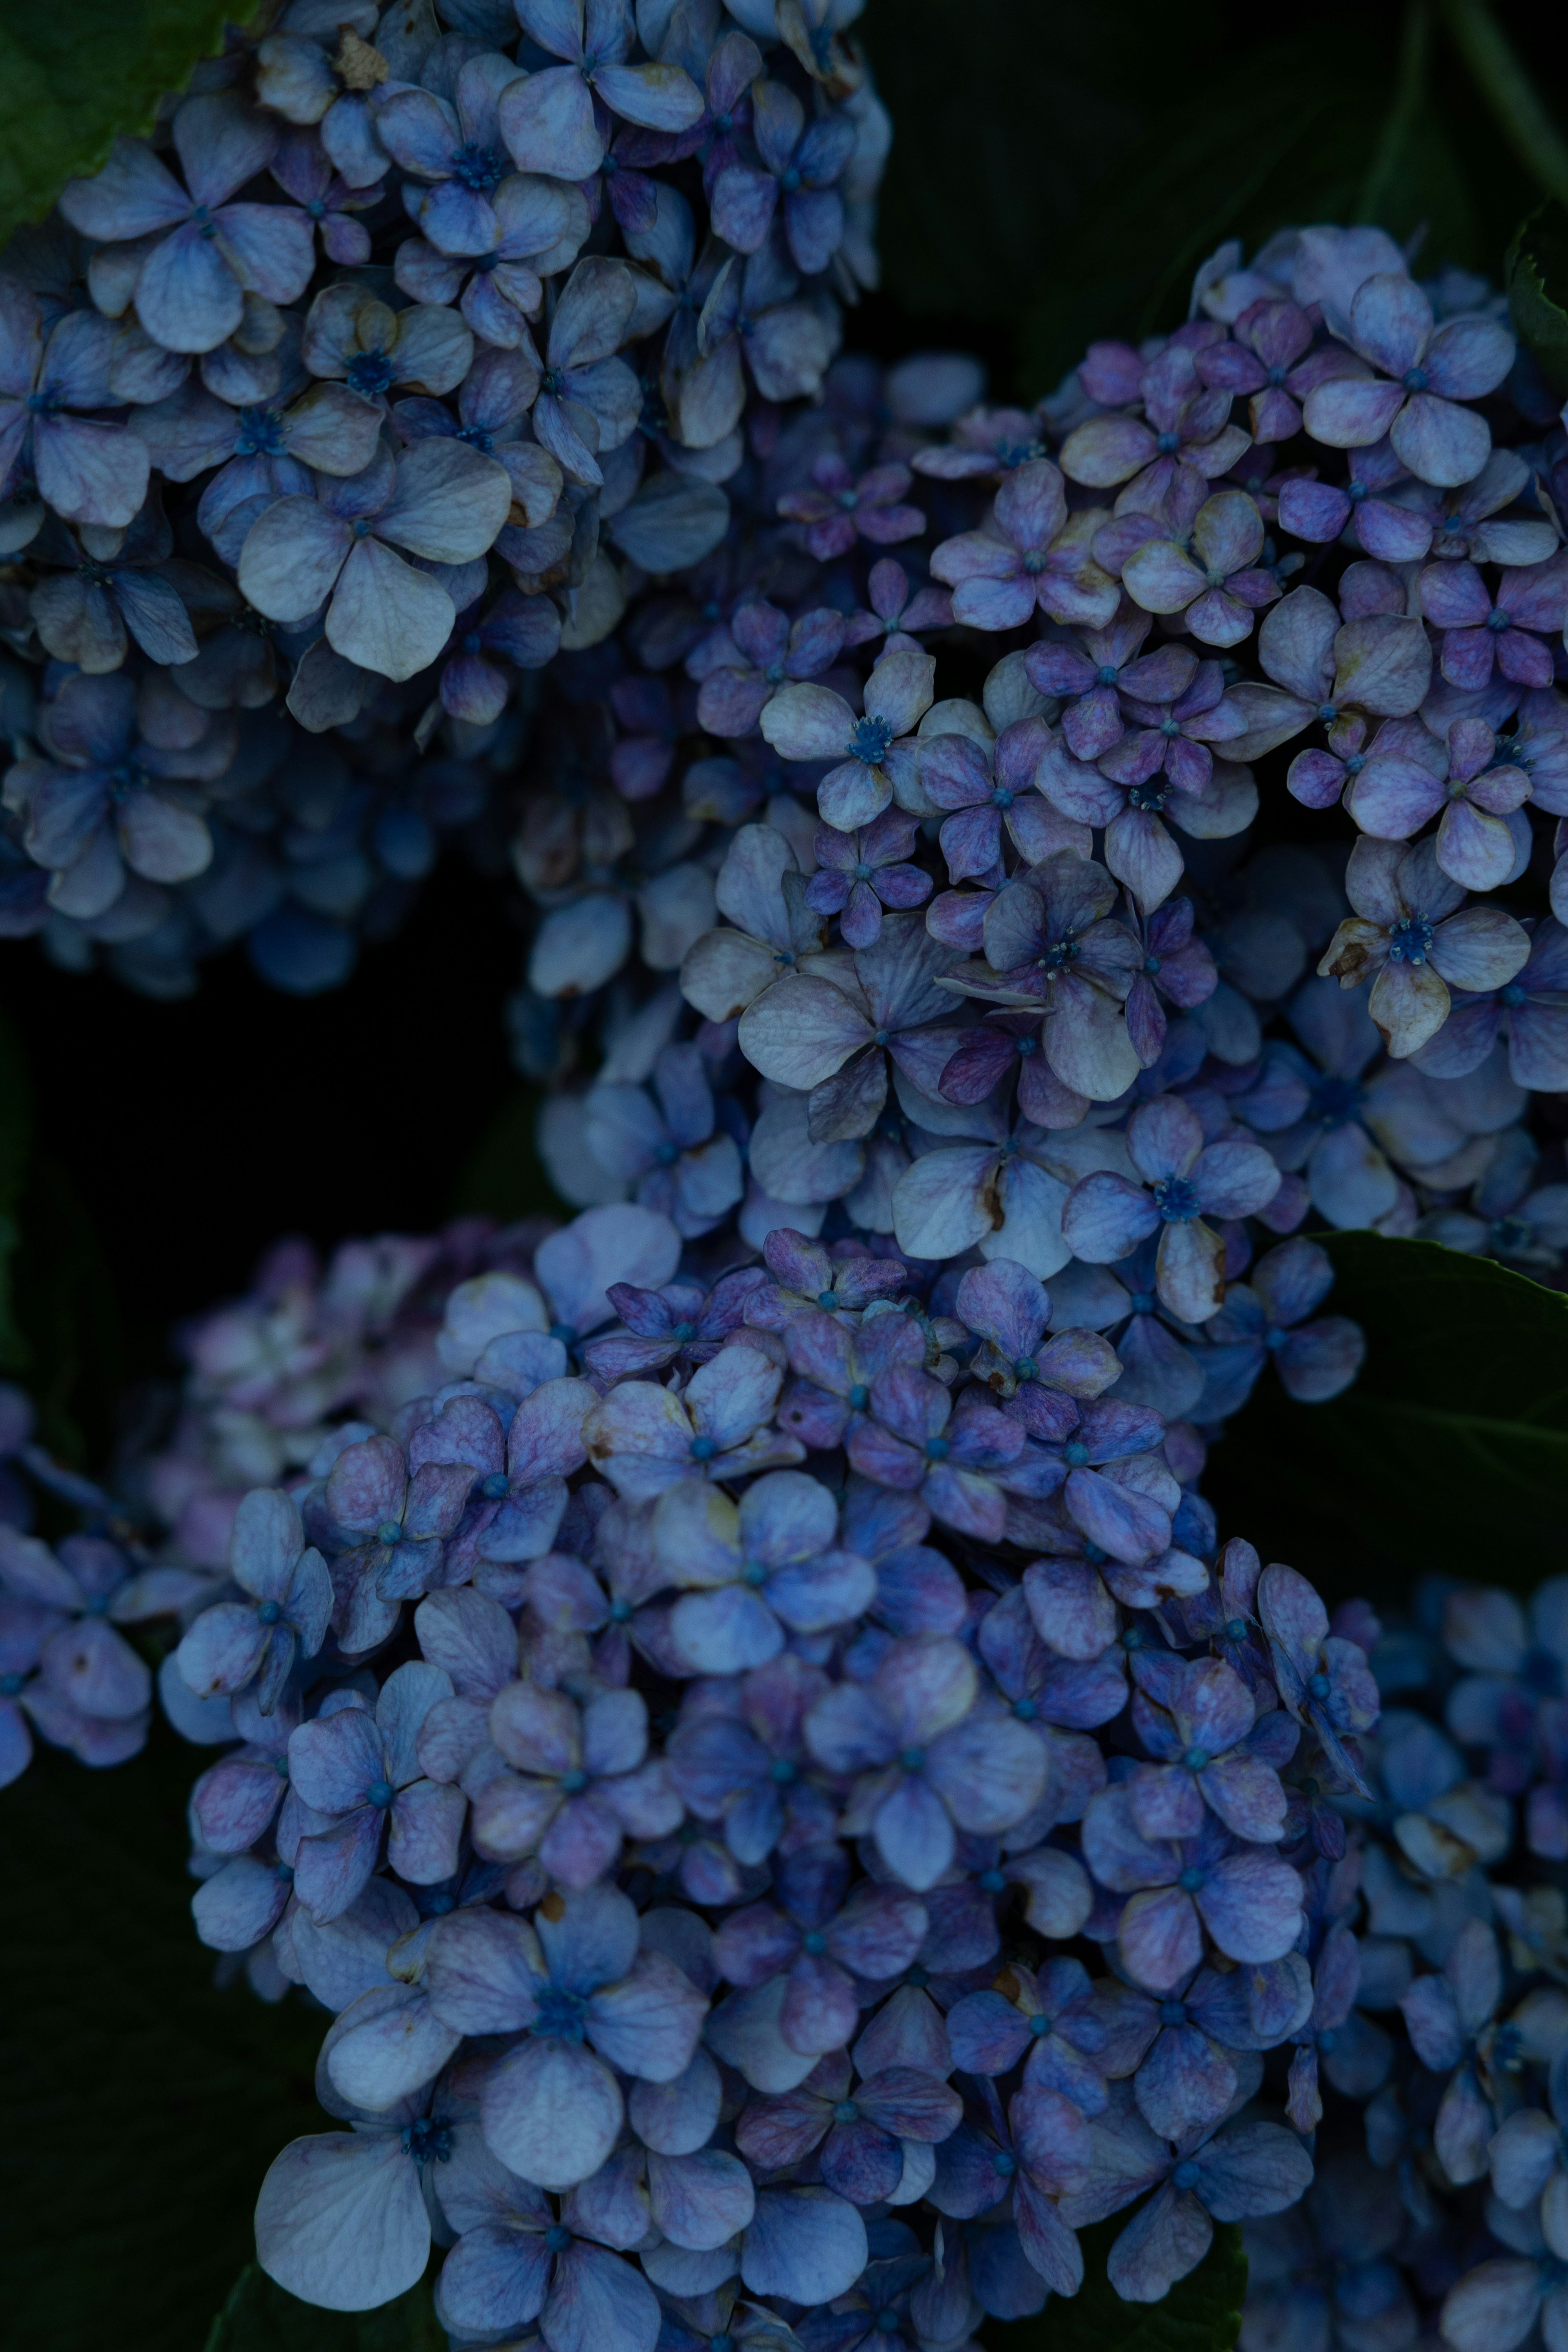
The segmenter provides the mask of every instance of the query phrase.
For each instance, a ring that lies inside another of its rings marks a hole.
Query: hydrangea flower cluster
[[[272,2166],[257,2212],[261,2261],[292,2292],[332,2308],[370,2308],[405,2290],[445,2246],[437,2307],[457,2342],[600,2331],[651,2352],[663,2325],[724,2333],[733,2315],[804,2347],[890,2308],[913,2340],[942,2346],[1079,2286],[1079,2227],[1135,2206],[1110,2262],[1119,2292],[1152,2302],[1202,2259],[1215,2222],[1291,2209],[1313,2178],[1302,2126],[1259,2106],[1266,2051],[1290,2046],[1312,2007],[1315,1791],[1367,1789],[1358,1743],[1379,1712],[1366,1658],[1295,1571],[1216,1537],[1196,1425],[1126,1399],[1123,1358],[1014,1257],[970,1250],[951,1268],[775,1225],[761,1248],[681,1229],[679,1179],[666,1205],[604,1203],[554,1231],[469,1237],[473,1263],[431,1330],[405,1286],[353,1376],[324,1366],[297,1325],[263,1371],[273,1427],[299,1430],[294,1465],[232,1508],[226,1579],[167,1657],[164,1700],[178,1727],[219,1751],[191,1795],[196,1932],[271,1998],[300,1983],[332,2012],[317,2087],[343,2130],[299,2139]],[[1341,1320],[1300,1321],[1329,1279],[1318,1246],[1296,1238],[1267,1253],[1302,1363],[1352,1375],[1360,1336]],[[182,1444],[149,1474],[167,1509],[222,1349],[241,1376],[257,1362],[259,1297],[198,1330]],[[666,1065],[665,1117],[679,1126],[683,1065]]]
[[[0,257],[0,537],[8,662],[0,688],[7,741],[0,936],[40,935],[55,960],[82,969],[99,959],[154,996],[190,989],[200,958],[243,938],[265,979],[301,992],[341,982],[362,940],[386,936],[452,833],[492,869],[500,855],[486,812],[525,746],[544,665],[606,638],[641,590],[712,553],[731,528],[728,482],[746,462],[742,418],[816,394],[840,341],[840,304],[874,281],[873,204],[890,130],[846,28],[857,7],[742,0],[456,0],[379,8],[370,0],[290,0],[196,73],[152,140],[121,139],[97,175],[68,184],[47,225],[18,233]]]
[[[0,1384],[0,1788],[18,1779],[32,1760],[36,1736],[96,1769],[120,1764],[139,1753],[147,1740],[153,1715],[153,1676],[133,1630],[147,1627],[172,1640],[213,1601],[221,1580],[145,1539],[142,1526],[110,1492],[60,1463],[36,1439],[34,1409],[23,1391]],[[50,1543],[33,1530],[44,1516],[74,1528]]]

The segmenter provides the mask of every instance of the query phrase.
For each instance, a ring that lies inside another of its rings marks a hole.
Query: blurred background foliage
[[[1549,127],[1568,72],[1568,28],[1562,10],[1514,0],[1489,11],[1475,0],[1319,0],[1304,10],[1278,11],[1207,0],[869,0],[859,30],[896,128],[881,212],[884,290],[872,306],[879,342],[963,341],[985,352],[998,389],[1032,398],[1057,383],[1095,336],[1147,334],[1184,318],[1194,267],[1228,236],[1252,248],[1285,223],[1377,221],[1402,240],[1422,232],[1422,257],[1500,278],[1503,256],[1521,216],[1546,194],[1562,195],[1512,143],[1521,127],[1499,117],[1508,51]]]

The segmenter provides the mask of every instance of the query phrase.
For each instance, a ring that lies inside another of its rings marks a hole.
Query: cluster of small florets
[[[157,1626],[166,1654],[181,1628],[213,1602],[223,1580],[145,1539],[145,1527],[111,1493],[58,1461],[37,1439],[33,1406],[20,1389],[0,1384],[0,1788],[16,1780],[33,1760],[35,1734],[95,1769],[121,1763],[142,1751],[153,1717],[153,1676],[148,1658],[122,1629]],[[77,1528],[50,1544],[33,1532],[43,1512]]]
[[[1337,2343],[1354,2352],[1440,2340],[1456,2352],[1511,2352],[1537,2329],[1550,2345],[1561,2329],[1564,2250],[1563,2130],[1568,2109],[1568,1913],[1561,1881],[1568,1847],[1568,1580],[1552,1579],[1526,1603],[1510,1593],[1434,1578],[1418,1586],[1413,1609],[1383,1628],[1370,1611],[1341,1611],[1339,1621],[1367,1650],[1384,1705],[1374,1736],[1360,1742],[1368,1793],[1310,1794],[1313,1832],[1321,1853],[1316,2000],[1291,2065],[1288,2113],[1300,2130],[1317,2124],[1318,2178],[1300,2210],[1246,2225],[1250,2280],[1243,2352],[1298,2352]]]
[[[1530,1096],[1568,1087],[1568,940],[1552,905],[1568,756],[1560,671],[1568,576],[1552,488],[1568,445],[1483,288],[1417,284],[1381,232],[1312,230],[1279,239],[1249,271],[1205,269],[1190,324],[1141,350],[1101,344],[1036,412],[970,410],[943,442],[931,427],[963,388],[960,362],[921,361],[882,382],[841,362],[818,408],[780,427],[761,479],[778,518],[640,609],[615,640],[558,662],[513,864],[540,913],[513,1024],[519,1066],[552,1085],[539,1138],[556,1190],[582,1205],[630,1196],[665,1207],[694,1239],[734,1212],[753,1247],[779,1223],[832,1240],[857,1232],[934,1263],[979,1245],[1072,1283],[1077,1320],[1111,1313],[1100,1265],[1132,1258],[1133,1289],[1189,1327],[1220,1309],[1219,1229],[1250,1214],[1288,1234],[1307,1215],[1487,1251],[1550,1276],[1568,1236],[1560,1145],[1529,1121]],[[1146,1400],[1182,1413],[1196,1398],[1165,1387]]]
[[[1313,2008],[1327,1791],[1370,1796],[1357,1743],[1378,1715],[1357,1612],[1343,1632],[1299,1574],[1215,1537],[1197,1427],[1123,1398],[1121,1356],[1002,1253],[945,1269],[775,1225],[762,1248],[686,1236],[660,1208],[612,1202],[542,1238],[491,1237],[492,1263],[452,1288],[433,1342],[438,1385],[351,1420],[305,1359],[275,1381],[319,1415],[310,1460],[237,1504],[226,1586],[170,1654],[168,1709],[190,1736],[227,1747],[192,1791],[196,1930],[270,1996],[301,1983],[331,2011],[320,2095],[352,2129],[294,2142],[268,2173],[257,2214],[262,2263],[295,2294],[334,2307],[370,2307],[403,2291],[446,2243],[437,2309],[459,2343],[528,2329],[576,2344],[585,2311],[627,2351],[650,2352],[662,2323],[721,2335],[738,2319],[807,2347],[858,2323],[931,2346],[962,2342],[984,2314],[1020,2317],[1082,2281],[1078,2229],[1152,2196],[1116,2240],[1110,2276],[1130,2300],[1154,2300],[1203,2257],[1215,2222],[1286,2210],[1312,2179],[1296,2077],[1289,2124],[1258,2109],[1265,2053],[1294,2042]],[[1275,1291],[1321,1297],[1329,1268],[1313,1243],[1275,1249]],[[1294,1332],[1303,1359],[1353,1372],[1360,1335],[1330,1318]]]
[[[96,177],[68,183],[47,226],[18,233],[0,258],[0,543],[5,638],[23,660],[0,680],[0,721],[16,756],[6,787],[0,936],[42,934],[52,955],[79,968],[99,956],[152,994],[188,989],[199,957],[245,937],[265,978],[300,992],[343,980],[359,941],[391,929],[448,832],[472,826],[520,755],[542,666],[606,637],[648,578],[683,572],[726,539],[746,413],[816,394],[840,339],[839,304],[874,278],[873,206],[889,129],[858,58],[839,38],[855,0],[535,0],[377,6],[374,0],[288,0],[263,31],[232,35],[149,141],[121,139]]]

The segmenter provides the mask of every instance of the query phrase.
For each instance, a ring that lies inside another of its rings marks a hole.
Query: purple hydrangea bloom
[[[186,184],[184,189],[144,142],[119,139],[108,164],[93,179],[69,181],[60,198],[61,211],[82,234],[102,242],[148,240],[134,280],[137,316],[151,338],[169,351],[195,353],[212,351],[239,327],[247,292],[284,305],[303,294],[314,265],[312,222],[297,206],[233,202],[238,190],[269,165],[279,143],[278,123],[254,111],[237,90],[187,98],[174,116],[173,141]]]

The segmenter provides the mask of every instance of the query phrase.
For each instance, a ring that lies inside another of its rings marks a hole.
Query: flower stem
[[[1470,70],[1502,131],[1522,163],[1549,194],[1568,205],[1568,143],[1537,97],[1525,67],[1485,0],[1440,0],[1448,33]]]

